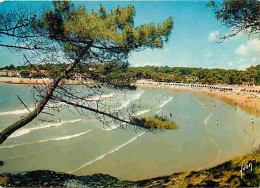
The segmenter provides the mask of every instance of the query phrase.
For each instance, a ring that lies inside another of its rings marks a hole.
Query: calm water
[[[260,143],[260,120],[218,100],[193,93],[154,89],[139,89],[135,91],[128,91],[125,97],[121,92],[107,90],[105,95],[113,95],[113,99],[106,99],[107,104],[114,104],[118,101],[122,101],[122,109],[126,110],[132,104],[141,105],[136,113],[148,116],[161,115],[167,115],[171,112],[180,129],[174,131],[166,131],[155,134],[141,131],[136,132],[131,128],[123,129],[117,128],[111,124],[111,128],[105,127],[95,118],[94,114],[88,113],[88,117],[82,116],[65,109],[54,117],[52,122],[42,122],[37,119],[15,133],[0,148],[0,159],[6,163],[0,168],[0,172],[17,172],[40,169],[46,169],[72,173],[78,175],[84,175],[96,173],[106,173],[122,179],[129,179],[134,180],[170,174],[185,170],[207,168],[229,159],[237,155],[249,152],[253,147]],[[20,110],[22,106],[17,98],[17,94],[30,106],[30,90],[28,86],[0,84],[0,131],[25,114]],[[252,131],[251,118],[255,118],[255,124]],[[215,124],[218,119],[218,126]],[[62,119],[61,123],[57,119]]]

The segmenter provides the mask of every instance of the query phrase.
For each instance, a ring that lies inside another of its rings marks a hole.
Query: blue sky
[[[174,28],[169,41],[162,49],[147,50],[140,52],[133,53],[129,60],[131,66],[143,66],[147,65],[166,66],[178,66],[193,67],[214,68],[237,69],[245,69],[247,66],[260,64],[260,43],[258,39],[249,39],[243,35],[224,42],[220,44],[216,43],[216,35],[224,34],[228,32],[228,29],[223,27],[215,18],[211,9],[206,6],[207,1],[108,1],[102,2],[98,1],[81,1],[79,2],[75,2],[76,6],[80,4],[85,4],[89,10],[94,9],[96,10],[101,3],[103,4],[105,8],[110,9],[119,4],[119,5],[124,6],[130,4],[135,4],[136,10],[135,25],[146,24],[152,22],[159,23],[171,16],[174,18]],[[4,66],[12,63],[14,64],[18,64],[17,57],[12,55],[7,49],[0,48],[0,66]],[[49,2],[23,2],[8,2],[6,1],[0,4],[0,8],[13,7],[21,3],[36,9]]]

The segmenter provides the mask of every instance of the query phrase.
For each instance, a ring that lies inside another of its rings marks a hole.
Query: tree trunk
[[[80,53],[75,61],[57,78],[51,83],[49,84],[48,89],[45,95],[41,101],[39,103],[34,110],[24,117],[11,125],[5,129],[0,133],[0,145],[13,133],[17,130],[24,126],[30,122],[34,119],[41,113],[45,106],[51,98],[56,88],[60,83],[73,69],[81,60],[84,55],[88,50],[90,47],[89,45],[87,48]]]

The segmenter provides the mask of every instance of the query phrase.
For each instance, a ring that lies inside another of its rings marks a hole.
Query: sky
[[[241,35],[221,43],[216,43],[218,36],[228,33],[229,29],[222,26],[220,22],[216,20],[212,9],[206,7],[207,1],[200,1],[195,1],[85,1],[75,2],[75,6],[85,4],[88,10],[97,10],[101,3],[107,9],[112,9],[115,5],[125,6],[131,4],[135,6],[136,10],[135,25],[145,24],[149,24],[150,22],[159,23],[172,16],[174,20],[174,28],[167,44],[165,44],[163,49],[149,49],[139,52],[132,53],[129,61],[132,66],[143,66],[148,65],[178,67],[193,67],[212,68],[239,69],[243,70],[252,65],[260,64],[260,43],[259,39],[246,37]],[[51,5],[51,3],[42,1],[35,2],[29,1],[12,2],[5,1],[0,4],[0,9],[11,8],[21,4],[37,9],[44,5]],[[0,67],[11,64],[19,65],[19,58],[6,49],[0,47]],[[6,39],[0,38],[2,41]]]

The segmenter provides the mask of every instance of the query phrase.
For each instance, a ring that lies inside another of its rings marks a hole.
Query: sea
[[[130,125],[119,126],[109,119],[107,124],[102,123],[95,113],[71,107],[61,103],[57,103],[62,109],[58,112],[49,112],[54,115],[42,114],[27,125],[13,133],[0,147],[0,160],[5,163],[0,168],[0,173],[16,173],[35,170],[51,170],[78,175],[88,175],[98,173],[108,174],[124,180],[138,180],[156,177],[189,170],[198,170],[212,167],[232,158],[249,152],[260,143],[260,119],[240,109],[212,97],[192,92],[180,91],[175,91],[158,88],[139,89],[132,91],[123,91],[112,89],[104,89],[103,95],[96,96],[92,93],[92,99],[101,97],[103,103],[121,112],[126,112],[135,106],[135,116],[144,116],[149,117],[173,114],[173,119],[178,125],[178,130],[149,131],[138,129]],[[28,113],[18,97],[25,103],[29,110],[33,110],[33,91],[31,86],[22,85],[0,84],[0,132]],[[87,89],[77,86],[71,86],[84,92],[88,93]],[[255,124],[251,123],[253,117]],[[51,111],[46,108],[46,112]]]

